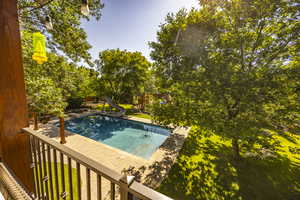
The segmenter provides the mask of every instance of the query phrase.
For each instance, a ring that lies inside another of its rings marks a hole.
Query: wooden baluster
[[[43,200],[45,199],[44,187],[43,180],[43,171],[42,166],[41,151],[40,142],[41,141],[37,140],[37,144],[38,156],[38,160],[39,168],[38,173],[40,178],[41,190],[41,196]]]
[[[50,145],[47,145],[47,149],[48,163],[48,167],[49,181],[49,185],[50,189],[51,199],[54,200],[53,182],[52,167],[51,151],[51,149]]]
[[[97,199],[100,200],[102,199],[102,191],[101,193],[102,188],[100,187],[102,187],[101,180],[101,176],[97,174]]]
[[[60,197],[59,192],[59,182],[58,178],[59,180],[58,173],[57,158],[57,156],[56,149],[53,149],[53,153],[54,167],[55,183],[56,192],[55,196],[56,194],[56,200],[59,200]]]
[[[76,162],[77,179],[77,187],[78,197],[77,195],[78,199],[79,200],[81,200],[81,176],[80,167],[80,163]]]
[[[61,176],[62,190],[61,197],[62,199],[66,199],[66,195],[67,195],[66,191],[65,180],[65,175],[64,170],[65,172],[64,167],[64,157],[63,153],[60,153],[60,160]]]
[[[72,162],[70,157],[68,157],[68,169],[69,185],[69,190],[70,200],[73,200],[73,189],[72,174]]]
[[[33,160],[34,170],[33,168],[34,172],[35,184],[36,189],[35,187],[35,196],[39,198],[40,198],[40,188],[38,174],[38,166],[37,162],[38,163],[37,159],[36,150],[35,138],[32,135],[30,138],[31,148],[31,152],[33,155]]]
[[[47,160],[45,152],[45,145],[46,144],[42,143],[42,149],[43,165],[43,181],[45,185],[46,194],[46,198],[47,200],[51,199],[49,197],[49,186],[48,188],[49,177],[47,171]]]
[[[91,192],[90,177],[90,169],[86,168],[86,177],[87,191],[87,199],[90,200],[91,200]]]
[[[111,182],[111,200],[115,200],[115,183]]]

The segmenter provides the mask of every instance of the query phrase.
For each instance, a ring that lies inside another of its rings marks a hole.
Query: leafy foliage
[[[100,0],[88,0],[90,11],[90,17],[85,16],[80,12],[81,0],[68,1],[54,0],[43,1],[27,0],[18,0],[20,23],[23,29],[30,32],[41,32],[46,35],[48,41],[47,46],[53,53],[62,52],[71,59],[76,62],[82,59],[90,63],[91,65],[91,57],[88,51],[92,46],[87,41],[87,34],[80,26],[82,20],[88,20],[93,17],[99,20],[101,16],[101,10],[104,6]],[[53,30],[46,29],[45,23],[47,15],[52,20]]]
[[[40,65],[31,59],[32,53],[32,34],[27,31],[23,31],[22,34],[23,50],[23,54],[27,95],[30,100],[29,103],[31,108],[39,112],[46,113],[59,113],[63,113],[66,103],[69,98],[80,98],[82,99],[88,96],[95,96],[95,94],[92,86],[95,81],[97,75],[93,70],[82,67],[79,67],[74,64],[67,62],[66,58],[62,56],[59,56],[53,53],[48,53],[48,62]],[[42,108],[44,109],[37,109],[37,107]]]
[[[154,109],[157,120],[166,124],[171,123],[183,125],[197,125],[213,129],[219,134],[228,138],[232,139],[233,147],[238,157],[240,141],[250,143],[261,135],[261,127],[277,128],[284,125],[293,124],[299,119],[299,90],[294,89],[299,87],[299,78],[291,75],[299,70],[299,38],[300,25],[298,20],[300,15],[297,2],[292,0],[286,1],[269,0],[263,1],[248,1],[244,0],[226,1],[219,1],[201,1],[201,8],[188,13],[183,9],[175,15],[171,14],[167,16],[165,24],[162,24],[158,33],[158,42],[149,43],[153,50],[151,55],[155,62],[156,74],[161,91],[170,93],[172,102],[165,105],[155,104]],[[178,42],[175,38],[180,32]]]
[[[124,51],[117,49],[107,50],[99,53],[99,60],[97,60],[98,71],[100,75],[100,82],[99,91],[103,92],[99,96],[105,96],[112,97],[113,101],[120,102],[121,100],[126,101],[120,103],[131,103],[134,95],[143,94],[149,78],[149,72],[151,64],[147,61],[145,57],[139,52],[132,52]]]
[[[87,40],[87,33],[80,27],[82,20],[88,20],[92,18],[100,19],[103,6],[99,0],[89,0],[90,16],[85,16],[80,12],[81,0],[70,1],[48,0],[49,1],[22,0],[18,1],[19,19],[22,30],[22,42],[26,81],[28,97],[30,100],[30,107],[40,112],[54,113],[62,113],[66,105],[67,100],[72,96],[72,98],[82,99],[88,96],[95,96],[93,88],[91,84],[96,78],[96,74],[91,70],[84,68],[79,68],[76,64],[67,62],[70,61],[78,62],[84,61],[92,66],[91,57],[88,51],[91,47]],[[48,59],[48,62],[42,65],[37,65],[32,59],[32,41],[31,37],[33,32],[40,32],[47,36],[47,41]],[[46,29],[46,20],[51,19],[53,26],[52,30]],[[59,53],[64,55],[59,57]]]
[[[64,103],[62,94],[60,88],[55,87],[55,85],[51,79],[43,78],[39,78],[41,79],[29,80],[27,82],[27,94],[29,97],[28,101],[30,106],[31,110],[36,112],[39,113],[49,113],[61,116],[63,115],[63,111],[66,105],[66,103]]]
[[[286,133],[286,135],[282,135],[275,132],[270,132],[269,143],[280,143],[275,150],[270,154],[265,152],[259,156],[247,153],[244,159],[237,163],[232,158],[231,141],[223,138],[211,130],[197,127],[193,127],[174,165],[166,178],[158,189],[161,192],[175,199],[186,200],[207,200],[205,199],[218,200],[232,199],[239,200],[264,200],[268,199],[277,200],[287,200],[298,199],[300,196],[300,190],[299,185],[300,181],[299,158],[299,151],[300,137],[290,133]]]

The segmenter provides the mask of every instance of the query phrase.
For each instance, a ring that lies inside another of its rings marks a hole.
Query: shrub
[[[67,109],[73,109],[80,108],[82,105],[84,101],[84,99],[80,97],[71,97],[67,100],[68,104]]]

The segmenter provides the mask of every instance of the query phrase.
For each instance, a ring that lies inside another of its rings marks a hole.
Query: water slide
[[[118,110],[120,111],[114,114],[114,115],[119,116],[124,116],[126,111],[123,107],[119,106],[118,105],[113,103],[111,98],[107,97],[105,97],[105,99],[106,103],[107,103],[112,107],[117,109]]]

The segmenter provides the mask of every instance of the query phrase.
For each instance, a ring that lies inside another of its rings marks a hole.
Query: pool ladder
[[[144,133],[144,137],[150,137],[152,132],[154,131],[151,131],[151,128],[146,128],[146,132]]]

